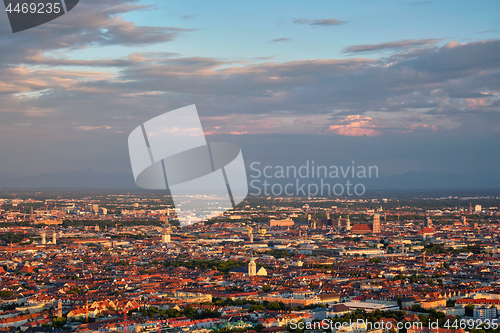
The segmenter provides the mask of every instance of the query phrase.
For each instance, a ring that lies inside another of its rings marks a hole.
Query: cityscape
[[[169,196],[159,192],[22,190],[2,190],[0,198],[0,267],[1,295],[0,330],[8,332],[383,332],[497,332],[500,307],[500,226],[499,197],[492,195],[470,197],[399,194],[386,193],[360,198],[249,197],[235,209],[204,222],[181,227]]]
[[[0,333],[500,333],[500,0],[308,0],[209,1],[205,0],[4,0],[0,16]]]

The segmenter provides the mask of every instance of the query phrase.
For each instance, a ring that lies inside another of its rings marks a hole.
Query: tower
[[[248,229],[249,242],[252,243],[254,242],[253,235],[253,230],[250,226]]]
[[[467,224],[467,219],[465,215],[463,215],[462,218],[462,224],[465,225]]]
[[[252,257],[249,263],[248,268],[248,275],[251,276],[255,276],[257,273],[257,269],[255,261],[253,257]]]
[[[171,231],[170,227],[164,229],[164,233],[162,235],[162,243],[167,244],[171,242]]]
[[[46,243],[46,233],[47,232],[43,231],[42,236],[42,244],[45,245]]]
[[[55,228],[52,235],[52,242],[55,246],[57,241],[56,234]]]
[[[380,219],[380,215],[377,213],[376,212],[373,216],[373,227],[372,232],[375,234],[377,234],[381,232]]]
[[[33,210],[33,206],[31,206],[30,216],[30,220],[33,220],[33,215],[34,217]]]
[[[432,219],[429,217],[427,217],[425,226],[429,228],[432,228],[433,224],[432,223]]]
[[[346,227],[345,227],[348,232],[351,228],[350,221],[350,216],[348,215],[346,223]]]
[[[58,302],[57,313],[57,317],[62,317],[62,302],[59,298]]]

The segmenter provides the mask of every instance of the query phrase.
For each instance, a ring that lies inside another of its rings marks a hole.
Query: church
[[[249,266],[240,266],[229,271],[230,274],[242,274],[250,276],[266,276],[267,274],[267,270],[263,267],[259,267],[261,268],[257,269],[257,265],[254,258],[252,257],[248,265]]]
[[[380,216],[377,212],[373,216],[373,224],[370,225],[366,224],[354,224],[351,230],[349,231],[353,234],[367,234],[371,233],[376,234],[381,233]]]

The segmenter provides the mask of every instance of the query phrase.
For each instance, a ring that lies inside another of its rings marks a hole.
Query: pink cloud
[[[333,125],[329,126],[328,131],[339,135],[348,136],[375,136],[381,134],[380,132],[375,129],[375,125],[372,118],[368,117],[363,117],[359,115],[351,115],[340,121],[343,124]]]

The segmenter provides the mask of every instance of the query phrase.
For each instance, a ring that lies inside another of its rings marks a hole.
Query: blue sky
[[[382,174],[400,174],[411,171],[447,172],[460,174],[489,173],[498,175],[500,168],[500,1],[179,1],[81,0],[77,7],[65,15],[43,25],[13,34],[4,11],[0,15],[0,174],[35,175],[43,173],[91,169],[108,172],[130,172],[126,136],[139,124],[160,114],[187,105],[196,103],[207,137],[238,143],[246,151],[247,161],[303,163],[305,157],[336,165],[353,160],[360,164],[379,165]]]
[[[500,20],[498,16],[500,5],[498,1],[339,1],[313,1],[306,5],[303,1],[212,1],[208,2],[196,1],[141,1],[141,4],[153,6],[154,10],[137,11],[126,13],[123,17],[139,25],[171,26],[198,30],[188,33],[181,38],[169,43],[146,46],[142,50],[156,52],[175,52],[185,56],[203,56],[234,60],[239,59],[259,61],[258,57],[272,57],[276,61],[288,61],[300,59],[308,59],[347,58],[352,56],[343,52],[348,46],[360,44],[378,44],[387,42],[411,39],[442,39],[436,43],[441,45],[451,40],[463,42],[498,38],[500,31]],[[119,56],[129,53],[126,47],[99,47],[79,53],[89,57],[101,57],[104,50],[107,56],[112,55]],[[329,19],[333,18],[347,22],[336,26],[315,26],[292,23],[296,18],[317,19]],[[374,58],[388,56],[388,51],[364,53],[359,56]],[[288,37],[290,41],[274,42],[270,41]]]

